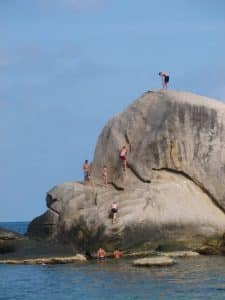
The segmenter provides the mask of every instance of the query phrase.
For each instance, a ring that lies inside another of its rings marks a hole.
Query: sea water
[[[26,222],[0,222],[0,227],[7,229],[11,231],[15,231],[21,234],[25,234],[27,230],[28,224],[30,223]]]
[[[130,299],[164,299],[168,300],[179,299],[202,299],[225,300],[225,257],[219,256],[201,256],[197,257],[177,259],[177,263],[173,266],[167,267],[137,268],[131,265],[132,260],[128,259],[115,260],[109,259],[100,263],[93,261],[85,263],[80,263],[64,265],[0,265],[0,300],[28,300],[39,299],[48,300],[52,299],[56,300],[71,299],[94,299],[102,300],[119,299],[123,300]],[[26,231],[26,227],[19,223],[10,223],[7,228],[17,231],[17,226]],[[0,226],[4,226],[1,222]]]

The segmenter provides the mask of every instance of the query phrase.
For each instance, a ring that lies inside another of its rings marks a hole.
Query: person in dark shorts
[[[112,204],[111,209],[112,219],[112,223],[113,225],[116,219],[116,217],[118,210],[118,204],[114,201]]]
[[[86,161],[85,159],[85,161],[83,165],[84,179],[84,183],[87,184],[89,183],[90,179],[90,166],[87,159]]]
[[[106,254],[105,250],[101,247],[100,247],[97,252],[97,259],[100,260],[104,260],[106,258]]]
[[[162,79],[162,87],[163,89],[167,89],[169,81],[170,78],[168,73],[164,72],[159,72],[159,75]]]

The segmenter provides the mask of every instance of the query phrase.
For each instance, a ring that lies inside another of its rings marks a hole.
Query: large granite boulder
[[[132,104],[122,113],[110,120],[104,128],[98,140],[92,166],[92,184],[88,186],[74,182],[61,184],[49,191],[47,195],[48,212],[36,219],[29,225],[28,236],[52,239],[73,243],[82,249],[96,249],[100,244],[110,250],[116,247],[127,249],[144,249],[161,247],[166,244],[178,249],[182,246],[189,248],[200,247],[206,239],[221,237],[225,230],[225,190],[224,186],[225,174],[225,105],[214,100],[188,93],[169,91],[147,92]],[[119,157],[119,151],[123,145],[127,145],[129,149],[128,158],[128,169],[124,173]],[[119,211],[116,223],[112,224],[109,213],[111,204],[115,200],[119,205]],[[107,165],[110,184],[106,189],[102,185],[102,165]]]

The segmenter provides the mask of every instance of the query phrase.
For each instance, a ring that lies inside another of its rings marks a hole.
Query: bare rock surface
[[[222,236],[225,230],[225,117],[225,105],[214,100],[188,93],[172,91],[157,91],[146,93],[129,106],[124,112],[111,119],[106,125],[99,136],[92,166],[92,184],[87,186],[77,182],[69,182],[56,186],[48,192],[46,200],[48,209],[46,213],[32,221],[28,230],[28,236],[39,238],[55,239],[65,242],[74,243],[78,248],[94,250],[101,245],[111,250],[117,247],[124,249],[150,249],[169,242],[177,249],[182,245],[191,249],[204,244],[203,240]],[[128,169],[124,173],[119,157],[119,151],[124,144],[128,146]],[[109,214],[112,201],[118,201],[119,211],[115,224],[113,224]],[[106,188],[102,187],[102,165],[107,165],[110,185]]]
[[[87,260],[85,256],[80,254],[78,254],[73,256],[67,257],[54,257],[42,258],[24,259],[10,259],[0,260],[0,264],[39,264],[43,265],[48,264],[66,264],[79,262],[83,262]]]
[[[191,251],[174,251],[172,252],[164,252],[160,253],[160,255],[168,257],[195,257],[201,255],[197,252]]]
[[[133,261],[132,264],[133,266],[140,267],[144,267],[161,266],[170,266],[174,264],[175,264],[175,260],[170,257],[165,257],[161,256],[163,257],[153,257],[141,258]]]

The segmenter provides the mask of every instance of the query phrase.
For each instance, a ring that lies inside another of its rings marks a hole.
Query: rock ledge
[[[22,260],[24,259],[16,259],[0,260],[0,264],[34,264],[32,265],[38,264],[42,265],[49,264],[66,264],[78,262],[83,262],[87,260],[86,257],[80,254],[77,254],[77,255],[69,257],[56,257],[42,258],[28,259]]]
[[[134,260],[132,264],[133,266],[142,267],[160,266],[170,266],[174,264],[175,264],[175,260],[169,257],[153,257],[149,258],[145,258]]]

